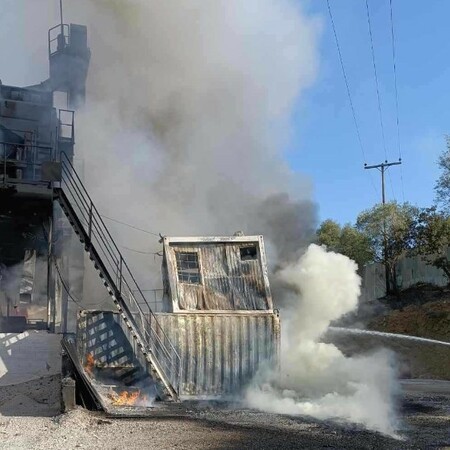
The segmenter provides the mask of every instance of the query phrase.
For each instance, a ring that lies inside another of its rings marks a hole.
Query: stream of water
[[[337,333],[345,334],[366,335],[372,336],[383,337],[392,339],[396,339],[407,340],[424,343],[439,345],[450,346],[450,342],[442,341],[414,336],[401,334],[381,332],[377,331],[373,331],[360,329],[339,327],[329,327],[329,331]]]

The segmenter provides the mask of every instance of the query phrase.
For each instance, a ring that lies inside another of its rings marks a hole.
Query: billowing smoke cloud
[[[89,21],[90,41],[93,55],[88,87],[88,101],[84,112],[78,115],[77,153],[84,161],[86,182],[105,215],[133,223],[140,227],[168,235],[230,234],[240,229],[247,234],[264,234],[267,239],[271,262],[279,264],[287,260],[310,239],[315,223],[315,208],[310,201],[311,187],[307,179],[294,173],[284,162],[283,150],[289,142],[291,113],[299,96],[314,80],[317,64],[317,42],[320,26],[319,21],[304,14],[297,3],[289,0],[241,1],[99,1],[81,1],[81,10]],[[150,252],[158,250],[157,238],[113,225],[119,241],[128,247]],[[133,265],[140,270],[145,266],[147,279],[159,264],[151,255],[129,254],[137,264]]]
[[[252,407],[273,412],[300,415],[309,415],[323,419],[343,419],[362,424],[369,428],[389,434],[395,434],[396,424],[394,394],[396,390],[395,374],[390,355],[383,351],[373,354],[349,358],[344,356],[333,344],[320,343],[320,338],[331,322],[356,308],[360,291],[360,280],[357,274],[357,265],[345,256],[327,251],[323,248],[312,244],[298,262],[286,267],[278,273],[278,278],[291,291],[290,308],[283,323],[281,371],[261,372],[247,392],[247,402]]]
[[[65,0],[64,5],[66,22],[85,23],[88,27],[92,57],[89,75],[86,107],[76,117],[76,157],[83,161],[85,180],[100,210],[107,216],[134,223],[139,227],[167,235],[229,234],[241,229],[245,234],[265,234],[271,264],[278,266],[296,257],[299,250],[309,242],[316,220],[316,210],[311,201],[311,185],[306,178],[292,171],[285,162],[283,153],[290,141],[291,114],[303,91],[314,82],[318,64],[318,41],[322,21],[305,13],[301,4],[293,0],[218,0],[213,2],[172,0]],[[46,78],[46,30],[58,22],[58,2],[51,0],[5,0],[4,13],[9,18],[3,29],[9,46],[0,46],[1,52],[14,53],[11,64],[20,67],[32,63],[35,76]],[[150,253],[159,250],[157,238],[108,222],[121,245]],[[159,287],[159,275],[149,280],[149,273],[158,273],[159,262],[151,255],[124,251],[145,287]],[[12,70],[8,67],[4,82],[33,84],[41,80],[27,77],[29,70]],[[14,46],[14,21],[24,22],[17,36],[20,44]]]

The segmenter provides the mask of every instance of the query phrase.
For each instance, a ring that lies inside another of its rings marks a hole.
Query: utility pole
[[[389,162],[385,159],[384,163],[368,166],[365,162],[364,169],[377,169],[381,172],[382,194],[382,203],[384,206],[386,202],[385,193],[385,172],[390,166],[399,165],[403,164],[400,157],[398,162]],[[383,255],[385,270],[386,296],[390,290],[390,282],[389,284],[390,274],[388,260],[388,251],[386,231],[386,222],[384,219],[383,226]]]

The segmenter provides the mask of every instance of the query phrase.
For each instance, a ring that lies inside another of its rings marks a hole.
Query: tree
[[[386,285],[388,293],[396,289],[396,276],[395,272],[397,261],[409,251],[413,245],[413,232],[414,218],[418,209],[406,203],[401,205],[396,202],[390,202],[385,204],[379,204],[370,209],[359,214],[356,223],[356,227],[370,242],[375,261],[384,262],[386,269]]]
[[[318,240],[319,245],[325,245],[329,250],[334,251],[338,251],[340,240],[341,228],[339,224],[331,219],[328,219],[321,223],[316,233]]]
[[[441,155],[438,160],[438,164],[442,172],[436,183],[435,187],[436,195],[436,199],[437,203],[441,205],[443,210],[448,213],[450,213],[450,136],[446,136],[447,144],[447,149]]]
[[[359,270],[367,263],[373,260],[373,253],[371,248],[369,239],[351,225],[347,224],[342,227],[335,221],[328,219],[327,218],[319,227],[317,231],[317,239],[319,244],[324,245],[330,250],[346,255],[357,263]]]
[[[339,252],[353,259],[357,263],[360,270],[362,269],[365,264],[374,260],[374,253],[371,247],[370,239],[350,224],[346,224],[341,231]]]
[[[429,265],[442,269],[450,283],[450,261],[449,257],[450,237],[450,216],[442,212],[437,211],[436,207],[430,208],[423,208],[417,211],[414,224],[414,236],[415,246],[414,253],[423,256]]]

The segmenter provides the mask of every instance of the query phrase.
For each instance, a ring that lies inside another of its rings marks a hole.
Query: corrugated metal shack
[[[236,394],[245,387],[262,365],[277,365],[279,353],[280,325],[278,312],[273,310],[263,236],[234,236],[230,237],[165,237],[162,268],[164,292],[163,297],[163,313],[157,314],[158,320],[180,355],[182,364],[181,396],[199,398],[210,397],[219,398]]]
[[[180,238],[164,237],[164,247],[162,271],[164,289],[163,302],[163,311],[168,312],[216,310],[217,311],[273,311],[273,305],[270,290],[264,244],[262,236],[235,236],[231,237],[184,237]]]
[[[153,341],[171,342],[179,360],[165,367],[181,368],[181,376],[175,379],[179,399],[214,399],[227,398],[239,394],[252,379],[262,366],[277,366],[279,357],[280,323],[278,312],[273,310],[262,236],[233,236],[235,237],[165,238],[162,267],[163,281],[162,312],[147,316],[153,325]],[[128,386],[134,386],[135,374],[144,379],[146,363],[133,336],[133,331],[124,326],[123,313],[114,313],[110,311],[84,311],[79,315],[77,338],[79,359],[86,366],[88,354],[92,356],[97,381],[117,379],[117,383],[123,383],[126,377]],[[137,322],[141,321],[138,310],[132,310]],[[159,326],[154,326],[156,317]]]

